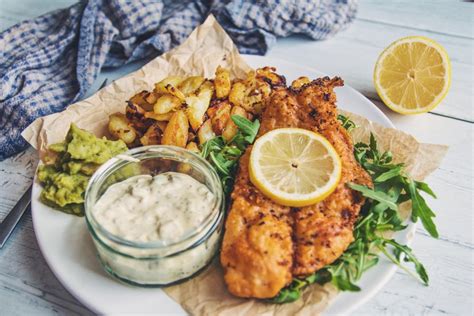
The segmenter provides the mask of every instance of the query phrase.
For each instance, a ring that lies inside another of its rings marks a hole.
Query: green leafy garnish
[[[345,115],[339,114],[337,118],[340,122],[342,126],[343,127],[348,131],[350,131],[355,128],[357,127],[355,123],[347,117]]]
[[[404,164],[392,164],[392,154],[388,152],[379,153],[375,137],[371,134],[369,144],[356,143],[354,153],[356,159],[361,165],[372,177],[374,184],[373,188],[355,184],[348,184],[351,188],[359,192],[367,198],[354,229],[354,241],[342,255],[336,261],[304,279],[296,278],[274,298],[270,301],[277,303],[285,303],[292,302],[300,298],[302,290],[309,285],[315,283],[323,284],[330,281],[341,291],[360,291],[359,287],[355,284],[361,277],[364,272],[378,263],[380,253],[384,254],[387,258],[408,273],[421,280],[424,284],[428,286],[429,278],[424,267],[408,246],[400,244],[396,240],[386,237],[384,233],[402,230],[406,228],[398,212],[398,208],[401,203],[408,201],[412,201],[412,211],[411,220],[415,223],[419,217],[425,229],[434,237],[438,237],[438,233],[432,219],[435,215],[419,192],[423,191],[436,199],[436,196],[426,183],[412,180],[404,171]],[[351,129],[356,126],[352,121],[343,115],[339,115],[338,118],[346,129]],[[406,267],[403,263],[413,263],[416,274]]]
[[[201,149],[201,155],[210,162],[217,172],[221,180],[225,194],[228,196],[232,190],[234,179],[238,164],[238,160],[245,151],[248,145],[253,143],[259,130],[260,124],[258,120],[252,121],[240,116],[232,115],[231,118],[238,128],[238,131],[234,137],[227,143],[222,136],[215,137],[204,143]]]

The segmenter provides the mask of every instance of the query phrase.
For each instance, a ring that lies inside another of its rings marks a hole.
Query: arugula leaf
[[[429,208],[424,199],[419,193],[416,186],[415,182],[411,179],[407,179],[406,184],[407,182],[407,187],[412,203],[412,217],[416,219],[419,217],[424,227],[432,237],[438,238],[439,234],[433,221],[431,217],[435,217],[435,213]]]
[[[416,257],[408,246],[400,244],[395,240],[384,237],[382,232],[403,230],[408,226],[403,223],[398,212],[398,205],[406,201],[412,200],[412,220],[415,221],[420,218],[426,230],[434,237],[438,237],[438,233],[432,219],[435,215],[419,192],[422,191],[436,198],[436,196],[429,186],[425,183],[412,180],[404,173],[403,164],[392,164],[393,155],[389,152],[379,153],[375,136],[371,134],[369,144],[357,143],[354,147],[354,157],[371,176],[374,182],[374,188],[351,183],[349,187],[362,193],[367,199],[361,210],[359,219],[354,226],[354,241],[336,261],[304,279],[294,279],[292,283],[281,291],[271,302],[278,303],[285,303],[294,301],[300,298],[302,289],[316,282],[321,284],[331,282],[341,291],[359,291],[360,289],[355,283],[360,279],[364,272],[377,264],[380,252],[402,269],[416,278],[418,277],[424,284],[428,286],[429,278],[425,268]],[[338,118],[344,127],[351,128],[352,124],[347,124],[347,118],[339,114]],[[402,263],[413,263],[416,275]]]
[[[392,178],[400,175],[403,167],[403,165],[399,165],[381,174],[374,179],[374,182],[383,182],[388,180]]]
[[[252,121],[240,116],[233,115],[231,118],[238,127],[238,131],[234,137],[227,143],[222,136],[218,136],[207,141],[201,147],[201,156],[210,162],[217,172],[221,180],[225,194],[228,196],[232,190],[234,180],[238,165],[238,160],[245,151],[246,147],[254,142],[259,129],[260,124],[258,120]]]
[[[236,124],[239,129],[240,132],[242,133],[247,144],[252,144],[254,141],[259,130],[260,125],[259,120],[251,121],[241,116],[236,115],[232,115],[231,117],[232,121]]]
[[[387,205],[390,209],[397,210],[398,210],[398,208],[397,204],[393,201],[391,197],[384,192],[380,191],[376,191],[370,188],[365,186],[352,183],[348,184],[348,186],[354,190],[361,192],[363,196]]]
[[[437,197],[435,194],[428,185],[429,184],[423,183],[425,182],[414,181],[416,185],[417,189],[418,189],[428,194],[434,198],[438,198]]]
[[[346,116],[342,114],[338,114],[337,118],[340,122],[343,128],[344,128],[349,132],[357,127],[355,123]]]
[[[418,275],[421,279],[424,284],[427,285],[429,284],[429,277],[424,266],[414,255],[411,248],[405,245],[402,245],[392,239],[385,239],[384,241],[385,245],[390,245],[394,247],[393,251],[395,258],[388,256],[392,261],[399,266],[402,266],[401,261],[403,254],[403,260],[406,262],[411,262],[415,265],[415,269]],[[405,268],[404,270],[408,272]],[[410,271],[409,273],[413,275]]]

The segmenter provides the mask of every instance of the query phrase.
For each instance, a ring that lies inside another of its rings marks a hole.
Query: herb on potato
[[[374,189],[355,184],[348,184],[351,188],[360,192],[367,198],[354,229],[354,236],[355,240],[341,256],[336,261],[306,278],[295,278],[290,285],[283,289],[271,302],[278,303],[285,303],[292,302],[300,298],[302,290],[309,285],[315,283],[323,284],[331,281],[340,291],[360,291],[360,287],[355,284],[361,277],[364,272],[378,263],[380,253],[384,254],[388,259],[413,276],[420,279],[427,286],[429,279],[425,268],[414,255],[411,249],[391,238],[384,237],[382,233],[400,231],[406,228],[398,213],[398,208],[401,203],[408,201],[412,201],[412,211],[411,220],[415,223],[419,217],[425,228],[434,238],[439,236],[432,218],[436,215],[428,206],[420,193],[422,191],[436,198],[433,192],[426,183],[412,180],[404,171],[403,164],[392,164],[392,153],[388,152],[382,153],[378,151],[375,137],[371,135],[369,144],[361,143],[356,143],[354,153],[357,160],[372,177],[374,184]],[[343,126],[348,130],[355,128],[355,124],[347,117],[339,114],[338,118]],[[416,275],[401,262],[413,263]]]

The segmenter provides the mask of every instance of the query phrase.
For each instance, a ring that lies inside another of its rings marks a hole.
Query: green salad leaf
[[[398,212],[399,205],[407,201],[412,201],[412,211],[411,220],[415,222],[419,218],[427,231],[434,237],[438,237],[437,229],[432,219],[435,215],[419,192],[424,192],[435,198],[436,196],[429,186],[425,183],[412,180],[404,171],[404,164],[392,164],[392,154],[388,152],[379,152],[375,138],[372,134],[368,143],[356,143],[354,153],[356,159],[361,165],[372,177],[374,184],[373,188],[355,184],[348,184],[351,188],[359,192],[368,199],[361,210],[360,216],[354,227],[354,242],[350,244],[348,248],[336,261],[313,274],[305,278],[296,278],[274,298],[270,301],[276,303],[285,303],[292,302],[300,298],[302,290],[309,285],[315,283],[323,284],[331,281],[340,291],[361,291],[355,283],[360,279],[364,272],[377,264],[379,260],[379,254],[383,254],[391,261],[408,273],[421,280],[423,284],[428,285],[429,277],[422,263],[418,260],[409,247],[387,237],[384,233],[404,230],[406,227]],[[342,126],[349,130],[356,126],[349,118],[339,115]],[[404,263],[413,263],[415,273],[407,267]]]
[[[247,147],[254,142],[260,126],[259,120],[252,121],[240,116],[232,115],[231,118],[238,128],[238,131],[234,137],[227,143],[222,136],[215,137],[205,142],[201,148],[201,153],[202,157],[208,160],[217,172],[221,180],[225,194],[228,196],[232,190],[239,159],[244,153]]]

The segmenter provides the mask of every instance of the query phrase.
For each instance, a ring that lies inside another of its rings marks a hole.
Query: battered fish
[[[342,165],[341,179],[335,191],[324,200],[314,205],[301,208],[291,208],[279,205],[263,195],[249,180],[248,167],[251,146],[247,149],[240,161],[239,171],[231,198],[233,202],[226,223],[226,229],[221,252],[221,262],[224,268],[226,283],[230,292],[240,297],[270,298],[276,296],[281,289],[290,283],[294,276],[304,276],[312,273],[331,263],[341,255],[353,240],[353,226],[364,200],[359,193],[345,186],[349,182],[372,186],[371,178],[356,161],[353,155],[353,146],[351,138],[337,120],[336,97],[332,88],[343,85],[342,79],[325,77],[313,81],[297,89],[279,88],[274,91],[261,118],[260,136],[273,129],[288,127],[297,127],[318,132],[328,139],[341,157]]]

